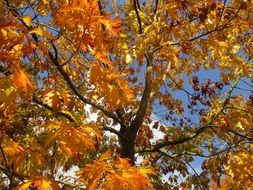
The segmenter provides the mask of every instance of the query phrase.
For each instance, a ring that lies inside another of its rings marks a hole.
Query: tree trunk
[[[130,140],[124,140],[126,139],[122,140],[122,138],[120,142],[121,148],[121,157],[124,158],[128,158],[131,164],[134,165],[134,141],[133,141],[129,139]]]
[[[130,162],[133,166],[135,161],[134,158],[134,149],[135,135],[132,135],[130,130],[128,129],[130,128],[122,128],[122,126],[120,131],[121,137],[120,136],[119,141],[121,148],[120,156],[123,158],[125,158],[129,159]]]

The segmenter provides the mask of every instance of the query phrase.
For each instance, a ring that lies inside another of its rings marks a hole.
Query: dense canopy
[[[253,189],[253,62],[253,0],[247,0],[75,0],[0,0],[0,185],[0,189],[34,189],[43,190],[74,189],[101,190],[202,189]]]

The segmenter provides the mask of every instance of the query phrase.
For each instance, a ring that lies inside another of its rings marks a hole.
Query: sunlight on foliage
[[[198,190],[209,189],[253,190],[252,182],[253,99],[253,47],[252,29],[253,25],[253,0],[134,0],[119,1],[95,0],[1,0],[0,5],[1,18],[0,23],[0,189],[38,189],[42,190],[67,189],[72,190],[119,189],[139,190],[150,189],[194,189]]]

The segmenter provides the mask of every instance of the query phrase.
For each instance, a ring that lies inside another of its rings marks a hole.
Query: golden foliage
[[[139,1],[135,0],[120,1],[90,0],[6,0],[0,2],[0,176],[0,189],[4,186],[23,190],[32,188],[44,190],[69,188],[74,189],[85,186],[88,190],[99,189],[129,189],[138,190],[160,188],[164,185],[160,177],[155,178],[155,187],[149,177],[156,173],[148,167],[136,167],[131,164],[137,156],[146,159],[145,164],[151,164],[159,175],[166,175],[170,172],[178,171],[184,178],[182,183],[175,178],[168,179],[179,188],[198,187],[213,184],[212,189],[247,188],[252,190],[252,137],[253,109],[252,82],[253,66],[252,61],[253,51],[252,46],[253,0],[190,0]],[[198,155],[206,158],[201,175],[192,176],[187,165],[194,160]],[[65,172],[76,166],[80,169],[77,180],[69,180],[62,175],[56,175],[61,171]],[[216,82],[202,82],[202,78],[208,77],[209,72],[214,72]],[[118,137],[108,136],[106,132],[110,132]],[[154,130],[158,132],[158,139],[155,138]],[[119,158],[119,155],[132,159]],[[237,83],[228,88],[235,80]]]
[[[95,85],[97,90],[93,93],[93,97],[103,97],[105,102],[111,110],[112,109],[116,109],[120,107],[123,107],[128,106],[132,103],[134,95],[133,91],[129,86],[126,79],[124,79],[124,75],[117,72],[116,73],[114,69],[108,68],[102,68],[104,67],[97,65],[99,64],[94,64],[91,70],[90,77],[90,82]]]
[[[155,173],[153,171],[145,167],[138,169],[135,167],[130,165],[127,159],[118,158],[118,160],[114,163],[111,162],[111,156],[112,156],[110,152],[105,152],[107,153],[102,154],[99,159],[95,161],[91,164],[89,164],[84,168],[79,171],[78,174],[81,177],[80,180],[84,180],[87,184],[87,190],[101,189],[102,190],[112,190],[117,189],[122,190],[126,189],[141,190],[147,190],[152,189],[152,185],[148,179],[148,175]]]
[[[48,125],[49,133],[50,133],[47,138],[47,146],[51,144],[53,142],[58,141],[59,143],[59,147],[63,154],[66,158],[72,157],[73,155],[82,154],[86,152],[87,151],[95,151],[96,149],[95,145],[97,140],[101,138],[98,128],[96,131],[97,126],[88,125],[84,125],[77,128],[72,124],[65,124],[59,121],[54,121],[56,122],[53,122]]]

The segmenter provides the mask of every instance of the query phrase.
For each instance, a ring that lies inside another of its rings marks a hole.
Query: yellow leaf
[[[131,63],[133,61],[131,56],[132,55],[128,54],[126,56],[126,63]]]
[[[75,119],[71,112],[64,110],[63,110],[59,111],[59,112],[64,114],[68,116],[74,121],[75,121]]]
[[[28,26],[30,27],[31,25],[31,19],[30,15],[26,15],[28,16],[25,16],[21,18],[24,23]]]
[[[43,28],[42,29],[39,25],[39,27],[35,29],[30,31],[30,34],[34,34],[45,37],[46,38],[50,40],[54,39],[53,35],[47,31],[45,27]]]
[[[41,1],[45,4],[49,4],[49,0],[43,0]]]
[[[30,31],[31,34],[35,34],[41,36],[43,36],[44,32],[41,27],[38,27],[38,28]]]
[[[29,180],[25,180],[24,183],[23,183],[16,188],[16,190],[28,190],[30,185],[33,183]]]
[[[1,29],[0,32],[0,39],[6,40],[8,37],[8,31],[4,29]]]
[[[5,152],[7,156],[12,156],[20,154],[24,153],[22,152],[25,150],[14,141],[13,140],[8,138],[4,138],[2,141],[2,143],[4,146],[3,145],[4,149],[4,153]]]
[[[95,146],[95,140],[100,138],[99,133],[94,130],[95,129],[91,130],[92,126],[90,125],[84,125],[78,128],[76,128],[73,124],[69,124],[58,122],[52,122],[48,127],[49,131],[50,129],[50,133],[47,139],[48,145],[52,142],[56,140],[60,141],[60,148],[62,152],[66,158],[69,158],[77,154],[81,154],[88,150],[93,151],[95,151],[96,147]],[[94,129],[97,126],[93,126]]]
[[[151,174],[155,175],[156,174],[155,171],[150,168],[144,167],[143,167],[139,169],[140,173],[144,175],[142,176],[147,176]]]

